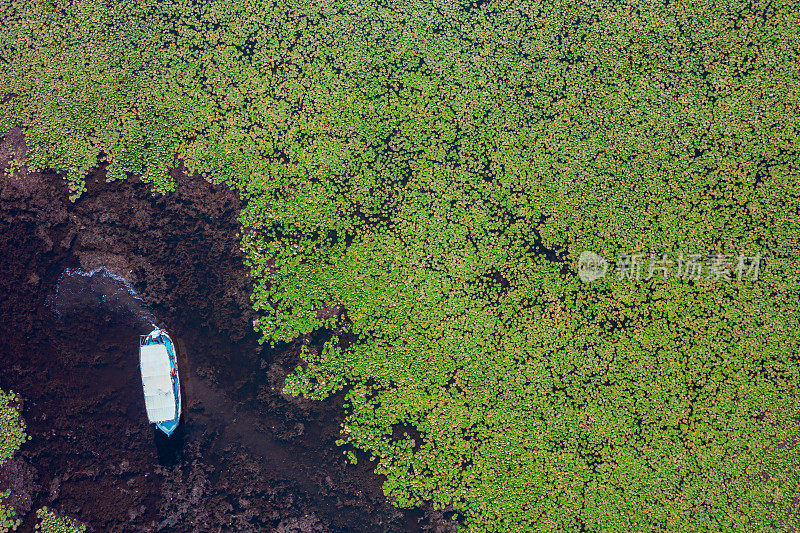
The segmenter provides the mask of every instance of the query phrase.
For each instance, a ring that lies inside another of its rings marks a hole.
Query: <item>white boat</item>
[[[181,413],[181,404],[180,383],[177,364],[177,359],[173,343],[167,332],[154,325],[154,329],[150,334],[140,336],[140,366],[146,409],[149,421],[153,423],[167,435],[171,435],[179,424]]]

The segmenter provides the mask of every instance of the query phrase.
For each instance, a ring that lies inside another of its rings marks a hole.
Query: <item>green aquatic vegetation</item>
[[[254,303],[265,342],[279,343],[325,327],[334,334],[321,350],[304,350],[304,361],[286,380],[286,391],[318,399],[346,389],[347,412],[341,441],[376,457],[386,494],[400,506],[414,506],[424,499],[457,511],[472,531],[773,531],[797,525],[798,465],[794,444],[800,407],[798,383],[798,121],[800,13],[792,3],[612,2],[536,4],[514,0],[491,0],[480,5],[430,0],[328,3],[324,1],[106,2],[93,1],[0,2],[0,129],[21,126],[27,135],[29,171],[48,166],[64,171],[74,198],[83,191],[83,176],[102,152],[110,179],[137,174],[164,192],[174,187],[166,170],[177,163],[230,186],[244,199],[242,245],[254,277]],[[610,259],[625,254],[763,254],[757,280],[617,279],[615,264],[604,278],[587,285],[575,273],[585,249]],[[346,311],[338,317],[320,311],[336,304]]]
[[[2,501],[10,496],[10,489],[0,493],[0,532],[15,531],[22,521],[14,518],[16,514],[13,508],[9,506],[3,505]]]
[[[20,398],[12,392],[7,392],[0,390],[0,467],[10,459],[27,439],[24,423],[18,409]],[[20,520],[14,518],[16,514],[12,507],[2,504],[4,500],[10,496],[10,490],[0,492],[0,531],[13,530],[20,525]]]
[[[19,411],[20,397],[14,393],[0,390],[0,467],[14,455],[22,444],[28,440],[25,424]],[[86,526],[80,526],[68,519],[58,517],[45,507],[36,512],[40,522],[36,528],[43,533],[82,533],[86,530]],[[10,496],[11,490],[0,492],[0,532],[9,530],[15,531],[21,523],[20,518],[15,518],[16,512],[9,506],[3,505],[3,501]]]
[[[12,392],[7,392],[0,390],[0,466],[13,456],[19,448],[28,438],[25,431],[25,424],[18,410],[18,405],[20,401],[19,396]]]
[[[17,159],[12,156],[12,157],[8,164],[3,170],[3,175],[6,177],[14,177],[23,166]]]
[[[78,525],[75,521],[67,518],[59,517],[46,507],[37,510],[37,518],[40,520],[36,527],[40,533],[82,533],[86,531],[86,526],[82,525]]]

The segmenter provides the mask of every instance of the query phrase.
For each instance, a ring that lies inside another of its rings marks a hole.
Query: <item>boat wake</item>
[[[72,312],[93,308],[102,309],[118,314],[130,316],[148,326],[156,324],[156,318],[129,282],[120,276],[111,272],[105,267],[100,267],[87,272],[79,268],[67,268],[60,277],[55,292],[47,297],[46,304],[60,319]]]

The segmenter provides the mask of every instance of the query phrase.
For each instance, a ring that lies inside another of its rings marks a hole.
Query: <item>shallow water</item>
[[[156,317],[137,293],[133,285],[104,266],[88,271],[78,268],[66,268],[58,280],[55,291],[47,297],[46,304],[60,319],[79,310],[92,309],[100,309],[117,314],[126,315],[140,322],[142,326],[151,326],[157,323]],[[151,329],[146,327],[142,334],[148,333]]]

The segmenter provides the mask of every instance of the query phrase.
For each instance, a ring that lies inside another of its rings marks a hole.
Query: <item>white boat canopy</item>
[[[162,422],[175,419],[176,405],[171,376],[171,367],[167,350],[165,346],[161,344],[140,346],[140,363],[147,415],[150,422]]]

